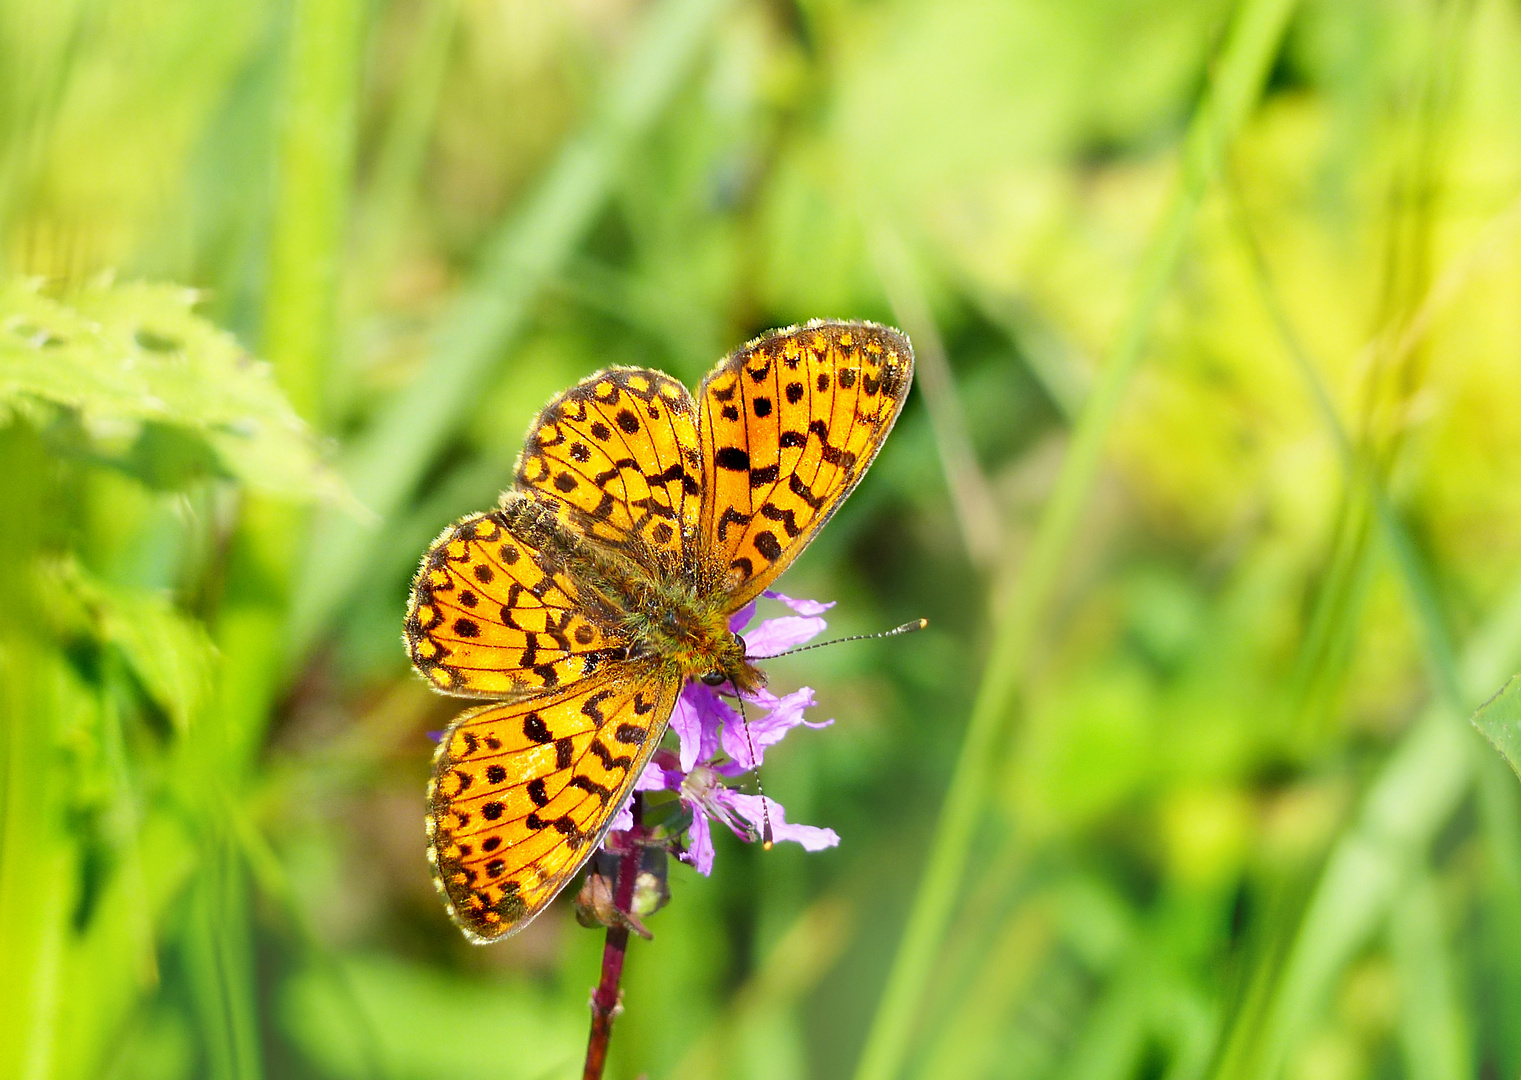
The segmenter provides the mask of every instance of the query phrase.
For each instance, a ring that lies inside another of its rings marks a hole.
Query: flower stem
[[[583,1080],[600,1080],[604,1070],[613,1022],[621,1007],[620,983],[629,936],[628,925],[617,924],[607,927],[600,982],[593,992],[591,1003],[592,1017]],[[614,903],[617,911],[626,914],[630,912],[639,868],[644,832],[642,817],[642,795],[636,792],[630,802],[634,826],[622,837]]]

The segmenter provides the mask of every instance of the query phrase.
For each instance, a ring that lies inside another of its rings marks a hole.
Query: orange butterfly
[[[518,931],[546,906],[593,853],[659,743],[682,686],[691,678],[749,693],[765,684],[728,620],[788,567],[863,476],[901,411],[912,379],[912,347],[901,332],[869,323],[818,321],[759,337],[723,360],[703,382],[696,405],[683,384],[655,370],[616,367],[593,375],[551,401],[533,422],[510,489],[494,511],[465,518],[433,543],[414,581],[404,635],[414,665],[439,691],[493,700],[459,715],[438,747],[428,791],[429,858],[452,917],[472,941],[487,942]]]

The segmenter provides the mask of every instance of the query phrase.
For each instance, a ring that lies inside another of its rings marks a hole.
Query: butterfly
[[[783,573],[859,482],[900,414],[913,376],[912,346],[900,331],[864,322],[816,321],[763,335],[727,356],[705,377],[695,401],[682,383],[656,370],[618,367],[595,373],[550,401],[532,423],[510,488],[492,511],[466,517],[443,532],[427,551],[413,585],[403,634],[414,667],[440,692],[486,701],[455,719],[435,753],[427,800],[428,858],[451,916],[471,941],[490,942],[520,930],[552,900],[594,852],[658,745],[682,687],[692,678],[744,694],[765,684],[728,620]]]

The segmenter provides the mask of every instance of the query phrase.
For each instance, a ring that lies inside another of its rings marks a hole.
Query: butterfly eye
[[[745,640],[740,634],[734,633],[733,635],[734,639],[738,646],[739,650],[741,656],[747,656],[747,648]]]
[[[718,671],[711,671],[704,674],[700,677],[703,683],[711,687],[716,687],[724,684],[727,680],[727,676]]]

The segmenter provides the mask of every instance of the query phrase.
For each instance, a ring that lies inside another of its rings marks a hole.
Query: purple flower
[[[764,689],[745,696],[750,739],[756,751],[752,762],[740,714],[718,690],[696,682],[685,687],[674,709],[670,724],[680,740],[680,768],[687,773],[701,762],[711,762],[720,749],[746,771],[762,763],[765,748],[779,742],[788,731],[800,725],[825,728],[832,720],[817,723],[804,720],[803,711],[814,704],[813,691],[806,687],[781,698]],[[787,605],[799,615],[766,620],[744,637],[749,657],[769,656],[810,641],[826,628],[825,620],[818,615],[834,605],[808,600],[796,600],[768,590],[764,595]],[[743,633],[755,613],[754,601],[735,614],[730,624],[735,633]]]
[[[740,610],[731,620],[731,629],[745,636],[747,654],[751,658],[766,658],[806,643],[821,633],[827,626],[821,615],[835,604],[808,600],[797,600],[769,590],[762,594],[768,598],[780,601],[797,614],[764,621],[749,634],[743,634],[755,609],[754,603]]]
[[[689,849],[681,856],[705,876],[711,872],[714,854],[710,823],[716,820],[749,843],[757,839],[768,816],[774,841],[795,841],[811,852],[839,844],[839,837],[833,830],[788,823],[780,803],[731,789],[723,780],[739,777],[761,764],[765,751],[797,726],[826,727],[834,721],[810,722],[803,713],[815,703],[813,691],[806,687],[780,697],[765,689],[743,696],[750,740],[730,695],[695,681],[684,687],[669,721],[679,740],[679,754],[658,750],[635,786],[635,791],[672,790],[692,814]],[[734,614],[729,625],[743,635],[750,658],[767,658],[810,641],[827,627],[821,614],[834,605],[767,592],[763,595],[787,605],[796,614],[767,620],[745,633],[757,609],[754,601]],[[627,804],[614,819],[613,830],[627,830],[633,826]]]
[[[681,802],[692,814],[689,849],[680,856],[704,875],[710,874],[715,856],[710,824],[715,821],[728,827],[737,837],[750,843],[759,839],[768,815],[774,841],[795,841],[811,852],[838,845],[840,836],[831,829],[787,823],[783,806],[772,799],[740,792],[727,786],[723,780],[743,775],[746,770],[731,762],[699,765],[688,771],[681,769],[675,755],[666,750],[659,750],[635,786],[636,791],[664,790],[677,792]],[[626,804],[615,820],[615,829],[632,828],[632,818]]]
[[[714,854],[710,823],[715,820],[727,826],[742,839],[752,843],[759,838],[766,812],[762,808],[763,802],[769,814],[772,836],[775,841],[795,841],[811,852],[838,845],[839,836],[832,829],[786,823],[784,808],[774,800],[737,791],[723,784],[723,777],[737,774],[731,767],[698,766],[682,779],[679,790],[681,801],[693,812],[690,849],[683,857],[705,876],[711,872]]]

